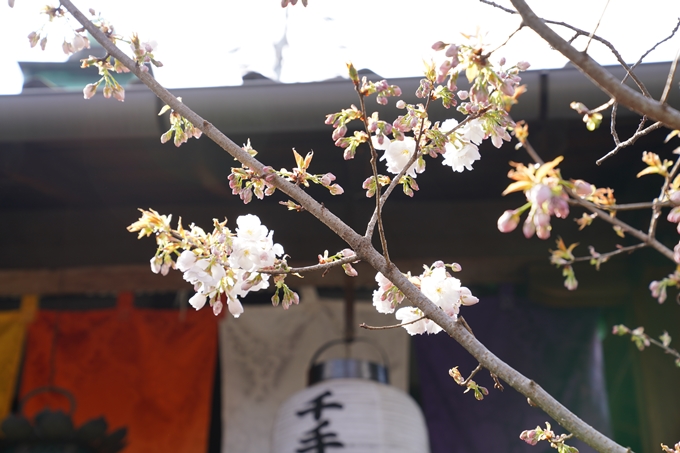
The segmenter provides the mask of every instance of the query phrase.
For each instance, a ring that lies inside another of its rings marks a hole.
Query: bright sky
[[[84,11],[91,7],[104,15],[122,35],[136,30],[143,41],[154,40],[159,43],[154,55],[166,66],[154,70],[158,80],[169,88],[232,85],[241,85],[241,75],[248,71],[256,71],[276,80],[276,47],[286,35],[287,45],[283,48],[280,81],[290,83],[322,80],[346,74],[345,61],[352,61],[357,68],[369,68],[386,78],[420,76],[423,58],[431,58],[430,45],[436,41],[460,41],[460,33],[475,33],[477,27],[488,33],[486,41],[494,47],[504,41],[520,22],[518,18],[475,0],[310,0],[307,9],[300,5],[281,9],[279,0],[168,0],[161,1],[119,0],[73,0]],[[635,62],[645,50],[670,34],[680,15],[680,0],[610,0],[597,33],[614,44],[628,62]],[[54,28],[48,38],[47,51],[29,47],[27,35],[43,25],[46,16],[37,14],[44,2],[32,0],[17,0],[13,10],[2,0],[0,7],[0,42],[4,43],[0,66],[0,95],[21,92],[22,78],[17,61],[64,61],[66,57],[61,49],[64,33],[61,28]],[[527,0],[541,17],[565,22],[589,31],[594,28],[608,0]],[[526,28],[516,35],[505,48],[495,54],[512,62],[528,60],[533,69],[562,67],[567,61]],[[680,46],[680,33],[649,56],[645,62],[672,60]],[[588,51],[600,62],[613,65],[616,59],[602,46],[594,42]],[[576,45],[582,49],[587,40],[580,37]],[[497,0],[500,4],[511,6],[508,0]],[[563,36],[570,37],[570,33],[560,31]]]

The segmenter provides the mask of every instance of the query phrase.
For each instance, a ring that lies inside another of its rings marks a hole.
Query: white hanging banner
[[[245,306],[245,311],[238,320],[227,316],[219,326],[222,410],[222,453],[271,453],[275,417],[279,406],[291,396],[307,387],[307,374],[312,356],[326,342],[342,338],[344,330],[343,312],[344,306],[341,299],[319,299],[315,288],[302,288],[300,305],[284,310],[280,307],[264,306]],[[382,331],[364,331],[357,327],[357,335],[373,342],[386,352],[391,385],[406,392],[408,384],[408,354],[409,336],[402,328]],[[394,322],[394,317],[378,313],[370,303],[356,302],[355,318],[357,325],[362,322],[371,325],[385,325]],[[381,362],[380,353],[363,344],[352,347],[352,353],[361,351],[360,358]]]

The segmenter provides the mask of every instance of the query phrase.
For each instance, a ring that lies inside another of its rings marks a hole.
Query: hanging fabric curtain
[[[37,297],[33,295],[22,296],[20,310],[0,312],[0,421],[8,415],[15,392],[17,379],[26,332],[26,327],[35,314],[37,303]]]
[[[77,401],[74,421],[77,426],[91,418],[105,416],[111,428],[127,426],[129,444],[125,453],[204,453],[207,449],[210,409],[216,360],[217,321],[211,310],[186,313],[185,320],[180,320],[178,310],[142,309],[132,308],[133,294],[127,293],[119,295],[116,309],[77,311],[40,311],[29,329],[26,354],[21,386],[21,395],[49,383],[70,390]],[[33,398],[24,411],[29,417],[46,406],[59,406],[60,402],[54,395],[45,394]]]
[[[544,307],[513,296],[511,287],[503,287],[500,296],[481,298],[480,303],[467,309],[464,315],[476,337],[500,358],[530,377],[592,426],[604,433],[610,432],[604,381],[601,345],[596,330],[599,313],[597,309],[563,309]],[[432,453],[479,453],[493,451],[516,453],[533,453],[536,448],[520,440],[519,435],[522,431],[544,425],[549,420],[542,411],[530,406],[522,395],[506,386],[504,393],[494,389],[488,372],[482,371],[474,377],[477,383],[488,388],[491,393],[480,402],[455,383],[447,371],[457,365],[465,377],[479,364],[472,356],[448,337],[442,334],[431,336],[415,336],[414,340],[423,409],[429,430]],[[569,444],[576,446],[582,453],[593,452],[591,448],[575,439]]]

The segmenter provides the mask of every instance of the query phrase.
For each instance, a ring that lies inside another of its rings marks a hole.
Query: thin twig
[[[607,0],[607,1],[599,19],[595,27],[591,33],[588,39],[588,41],[584,50],[584,52],[587,52],[590,44],[592,40],[595,33],[599,27],[608,7],[610,0]]]
[[[596,162],[597,165],[601,165],[603,161],[617,154],[619,150],[632,145],[640,138],[647,135],[657,129],[665,126],[661,121],[654,123],[646,128],[638,131],[631,137],[627,140],[623,142],[618,143],[615,148],[599,159]],[[612,122],[612,130],[615,135],[614,126]],[[617,137],[615,140],[619,138]]]
[[[376,187],[376,209],[378,228],[383,254],[387,264],[391,265],[382,219],[380,197],[381,189],[378,178],[377,162],[378,156],[374,146],[373,145],[368,123],[367,112],[365,106],[364,96],[360,89],[358,84],[355,84],[355,88],[359,96],[362,115],[362,119],[368,139],[368,143],[370,148],[371,154],[370,162]]]
[[[568,188],[564,187],[563,190],[580,205],[592,212],[597,214],[599,218],[613,225],[618,226],[625,232],[650,246],[672,261],[674,261],[674,256],[673,251],[654,238],[650,238],[647,234],[641,231],[600,209],[596,205],[577,196],[573,191]]]
[[[678,59],[680,58],[680,50],[679,48],[676,54],[669,72],[663,94],[660,99],[661,104],[665,104],[667,100],[676,71],[678,63]]]
[[[480,362],[477,367],[472,371],[468,378],[463,381],[463,382],[458,385],[462,386],[466,386],[470,381],[483,367],[483,366]]]
[[[384,330],[393,329],[401,327],[408,325],[413,324],[424,319],[428,319],[426,315],[424,315],[417,319],[407,322],[395,325],[385,326],[370,326],[364,323],[360,323],[359,327],[369,330]]]
[[[645,243],[639,243],[632,246],[622,247],[613,251],[605,253],[598,254],[598,257],[592,256],[588,256],[576,257],[564,264],[570,264],[576,262],[591,261],[589,260],[596,259],[602,262],[604,262],[610,258],[610,257],[625,253],[629,253],[642,248],[648,247],[649,245]]]
[[[489,58],[492,54],[500,49],[506,45],[514,35],[520,31],[524,26],[523,22],[515,31],[511,33],[505,41],[500,45],[494,49],[484,54],[482,58],[485,59]]]
[[[656,205],[662,208],[669,207],[673,207],[678,205],[668,200],[661,202],[643,202],[624,204],[605,205],[595,204],[596,206],[611,212],[612,211],[631,211],[636,210],[653,209]],[[570,205],[581,205],[574,200],[571,199],[567,200]]]
[[[621,144],[616,127],[616,123],[618,108],[618,103],[614,102],[611,104],[613,105],[612,109],[610,125],[610,133],[614,141],[616,148]],[[613,97],[610,101],[614,101]],[[616,154],[617,150],[614,154]]]
[[[523,147],[527,152],[532,160],[536,163],[540,165],[544,164],[545,162],[543,160],[536,151],[528,140],[523,141],[525,142],[520,142]],[[514,123],[514,120],[510,116],[510,120]],[[485,0],[480,0],[483,1]]]
[[[288,274],[312,272],[321,270],[325,271],[334,267],[340,266],[344,264],[353,263],[359,261],[356,255],[350,257],[346,257],[330,262],[326,263],[294,268],[289,268],[286,270],[279,269],[273,270],[257,270],[258,273],[274,275],[284,274]]]

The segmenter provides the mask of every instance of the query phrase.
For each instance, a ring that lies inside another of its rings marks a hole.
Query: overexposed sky
[[[137,31],[143,41],[154,40],[159,43],[154,55],[165,64],[163,68],[154,70],[157,79],[168,88],[232,85],[241,85],[241,75],[248,71],[256,71],[276,80],[277,48],[287,38],[281,54],[280,81],[286,83],[318,81],[346,74],[345,61],[352,61],[357,68],[369,68],[386,78],[418,76],[422,73],[422,61],[431,57],[430,45],[436,41],[461,41],[461,33],[474,34],[477,28],[488,34],[486,40],[492,47],[499,45],[519,24],[519,18],[474,0],[310,0],[307,9],[299,5],[282,10],[279,0],[175,0],[153,1],[127,0],[73,0],[84,13],[89,7],[102,12],[121,35]],[[643,52],[670,33],[680,16],[680,0],[610,0],[597,33],[614,44],[628,62],[635,62]],[[17,0],[14,8],[9,8],[6,0],[0,0],[0,40],[3,50],[0,62],[0,95],[21,92],[22,78],[17,61],[64,61],[66,57],[61,50],[64,28],[53,26],[49,30],[47,50],[29,47],[27,35],[45,24],[45,16],[38,13],[45,1]],[[527,0],[541,17],[566,22],[590,32],[595,26],[608,0]],[[496,53],[497,57],[505,56],[510,63],[525,59],[532,64],[532,69],[562,67],[567,61],[539,39],[528,28],[516,35],[505,48]],[[649,56],[645,62],[672,60],[680,46],[680,33]],[[598,43],[592,43],[588,52],[601,63],[612,64],[616,62],[610,52]],[[586,38],[579,38],[576,43],[581,50],[585,45]],[[509,0],[497,0],[499,4],[511,7]],[[556,28],[566,38],[572,34]]]

